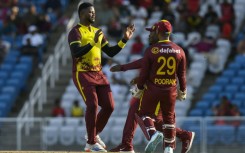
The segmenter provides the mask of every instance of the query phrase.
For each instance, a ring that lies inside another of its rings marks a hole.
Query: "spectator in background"
[[[38,50],[38,57],[39,63],[38,61],[39,65],[38,64],[39,68],[42,68],[43,64],[42,58],[43,54],[43,50],[42,46],[44,42],[43,40],[43,36],[37,32],[37,27],[35,25],[31,25],[28,29],[28,33],[25,35],[24,36],[22,41],[22,45],[24,46],[28,45],[28,38],[30,40],[30,44],[29,45],[30,45],[37,48]]]
[[[187,32],[186,30],[188,25],[187,26],[186,18],[185,14],[180,14],[179,19],[176,21],[174,29],[175,32],[181,32],[185,34],[186,36]]]
[[[187,2],[185,1],[180,1],[178,6],[176,8],[177,13],[178,11],[179,16],[178,20],[175,21],[176,25],[175,23],[174,31],[178,32],[182,32],[186,34],[187,32],[188,27],[186,26],[188,26],[186,21],[189,14],[188,13]]]
[[[172,22],[173,27],[175,24],[175,16],[169,5],[165,5],[167,6],[163,6],[162,14],[161,19],[163,19],[168,20],[171,24]]]
[[[0,20],[2,20],[2,21],[6,19],[8,12],[8,8],[4,8],[4,7],[0,5]]]
[[[215,40],[219,38],[220,37],[221,29],[221,28],[218,22],[214,18],[209,21],[207,22],[209,23],[203,23],[208,25],[205,26],[205,30],[204,35],[206,37],[210,37],[214,39]]]
[[[29,12],[27,12],[23,15],[23,19],[29,19],[24,21],[26,26],[26,27],[30,27],[31,25],[35,25],[37,23],[38,19],[38,13],[36,9],[36,6],[34,5],[30,5],[28,11]]]
[[[154,7],[155,6],[159,6],[170,5],[168,4],[172,1],[170,0],[153,0]],[[132,1],[134,0],[130,0]]]
[[[241,116],[241,114],[237,106],[236,105],[232,105],[232,106],[230,110],[230,115],[233,116]],[[238,120],[234,120],[232,121],[228,121],[228,124],[230,124],[236,127],[240,126],[241,122]]]
[[[220,101],[220,104],[219,104],[213,108],[214,115],[217,116],[229,116],[230,114],[230,112],[229,112],[232,105],[231,103],[226,96],[223,96]]]
[[[37,62],[34,63],[38,63],[38,62],[37,58],[38,60],[38,48],[32,45],[31,46],[31,42],[30,38],[27,38],[27,44],[22,46],[20,50],[22,55],[32,56],[35,62],[36,60]]]
[[[226,39],[231,40],[232,36],[232,32],[234,27],[235,27],[234,23],[235,19],[235,13],[234,9],[233,4],[230,3],[226,0],[225,0],[220,4],[221,12],[221,18],[220,16],[221,28],[222,32],[221,33],[221,37]]]
[[[187,18],[188,14],[189,14],[188,9],[187,2],[185,1],[180,1],[178,6],[176,7],[176,11],[177,11],[179,15],[184,16],[182,17]]]
[[[196,52],[202,53],[206,54],[211,52],[215,47],[215,41],[210,37],[204,37],[202,40],[191,46],[195,48]]]
[[[56,99],[54,105],[53,109],[52,110],[52,116],[55,117],[65,117],[65,112],[63,108],[61,107],[60,103],[60,99]]]
[[[61,1],[59,0],[47,0],[45,4],[44,3],[44,8],[45,12],[49,12],[49,13],[53,12],[56,16],[56,17],[60,17],[62,12],[62,8]]]
[[[111,19],[108,25],[108,29],[107,31],[109,36],[115,39],[119,39],[122,35],[123,32],[122,29],[121,23],[118,21],[120,20],[115,17],[114,17],[112,18]]]
[[[1,29],[0,30],[0,35],[15,35],[16,29],[15,25],[11,22],[10,18],[5,18],[7,19],[3,21],[3,25]]]
[[[234,10],[233,5],[226,0],[222,0],[224,1],[220,4],[221,12],[221,19],[220,17],[221,24],[228,23],[226,22],[231,23],[232,26],[234,26],[235,16],[235,14]]]
[[[225,24],[224,22],[221,28],[221,37],[231,41],[232,39],[232,30],[233,32],[232,24],[230,22],[226,22]]]
[[[0,7],[7,8],[11,6],[11,0],[1,0]]]
[[[186,21],[188,26],[187,27],[189,32],[196,31],[200,32],[202,31],[203,21],[202,17],[195,13],[193,13],[188,16]]]
[[[245,38],[243,38],[243,39],[239,41],[237,48],[237,53],[243,55],[245,55]]]
[[[0,45],[2,49],[3,47],[6,53],[7,53],[11,47],[11,43],[5,40],[4,40],[2,36],[0,36]]]
[[[133,54],[142,54],[143,53],[144,45],[142,41],[140,36],[139,35],[135,37],[135,40],[132,46],[131,51],[130,53]]]
[[[131,13],[131,14],[133,17],[134,18],[140,18],[146,20],[148,16],[148,12],[147,12],[146,8],[143,7],[139,5],[139,3],[138,1],[136,5],[132,5],[130,9]]]
[[[188,12],[196,14],[198,13],[200,5],[200,0],[187,0],[187,4]]]
[[[148,13],[146,14],[150,14],[152,11],[153,6],[152,8],[153,0],[138,0],[139,6],[144,7],[147,11]]]
[[[79,105],[79,101],[77,100],[76,99],[73,103],[73,105],[71,109],[71,116],[74,117],[84,117],[84,112],[83,108]]]
[[[112,19],[115,16],[113,11],[109,6],[107,3],[102,3],[101,8],[103,10],[99,12],[101,13],[96,14],[96,18],[98,22],[98,24],[103,25],[108,25],[108,24]]]
[[[48,15],[44,13],[45,14],[40,14],[38,20],[36,24],[38,28],[40,33],[44,34],[48,34],[50,31],[52,27],[52,22],[51,24],[50,19]]]
[[[1,64],[5,56],[8,52],[10,47],[11,47],[11,44],[8,42],[3,40],[1,36],[0,39],[0,62]]]
[[[114,1],[110,0],[105,0],[105,3],[110,7],[114,7],[114,6],[118,7],[122,5],[124,1],[125,0],[112,0]]]
[[[18,0],[1,0],[0,5],[0,7],[9,8],[13,6],[16,6],[18,2]]]
[[[40,47],[43,43],[43,38],[41,34],[37,32],[39,31],[38,30],[36,26],[34,25],[32,25],[28,27],[28,33],[25,35],[24,35],[22,43],[24,45],[28,44],[27,43],[27,42],[28,37],[31,41],[31,45],[36,47]]]
[[[19,11],[19,7],[15,6],[11,8],[11,13],[8,18],[9,18],[10,22],[15,26],[17,34],[24,34],[28,31],[26,30],[27,28],[25,23],[26,19],[25,21],[21,15],[20,15]]]
[[[237,110],[237,106],[231,103],[226,96],[223,96],[221,99],[220,104],[219,104],[213,108],[214,115],[217,116],[240,116],[240,113],[238,109]],[[217,120],[215,124],[220,125],[231,124],[235,126],[237,126],[241,123],[238,121],[226,121],[219,119],[221,120]]]
[[[215,22],[213,23],[217,23],[219,19],[217,12],[215,11],[214,10],[212,6],[213,5],[208,5],[208,9],[204,16],[203,21],[205,25],[206,26],[210,25],[208,24]]]
[[[120,18],[119,16],[120,20],[120,21],[123,27],[125,27],[129,24],[129,20],[130,21],[132,17],[130,12],[128,8],[128,5],[124,4],[126,5],[121,5],[119,9]]]

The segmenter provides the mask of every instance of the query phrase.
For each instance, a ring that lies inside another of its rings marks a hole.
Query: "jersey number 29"
[[[175,73],[176,69],[176,62],[175,58],[171,56],[166,58],[167,57],[161,56],[160,56],[157,61],[157,62],[161,64],[162,65],[158,68],[157,73],[157,75],[166,75],[166,73],[169,75],[173,75]],[[167,69],[165,69],[165,66],[167,66]]]

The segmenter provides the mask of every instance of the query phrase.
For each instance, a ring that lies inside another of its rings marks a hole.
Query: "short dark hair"
[[[81,3],[78,8],[78,14],[80,17],[80,12],[85,9],[94,5],[88,2],[83,2],[85,3]]]

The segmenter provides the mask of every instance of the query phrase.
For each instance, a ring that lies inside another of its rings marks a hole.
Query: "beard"
[[[95,22],[95,18],[89,18],[88,20],[90,24],[91,22],[91,24]]]

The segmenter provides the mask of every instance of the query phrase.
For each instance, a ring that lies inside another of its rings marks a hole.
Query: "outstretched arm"
[[[143,58],[139,59],[130,63],[121,65],[116,65],[112,67],[111,67],[110,71],[112,72],[125,71],[130,70],[137,69],[141,68],[142,59]]]
[[[114,56],[121,51],[121,49],[125,47],[127,41],[132,37],[135,30],[135,29],[134,25],[129,25],[126,29],[124,33],[124,35],[122,39],[116,44],[118,45],[112,46],[111,47],[105,37],[103,37],[102,44],[102,48],[103,52],[105,52],[108,56],[112,57]]]

